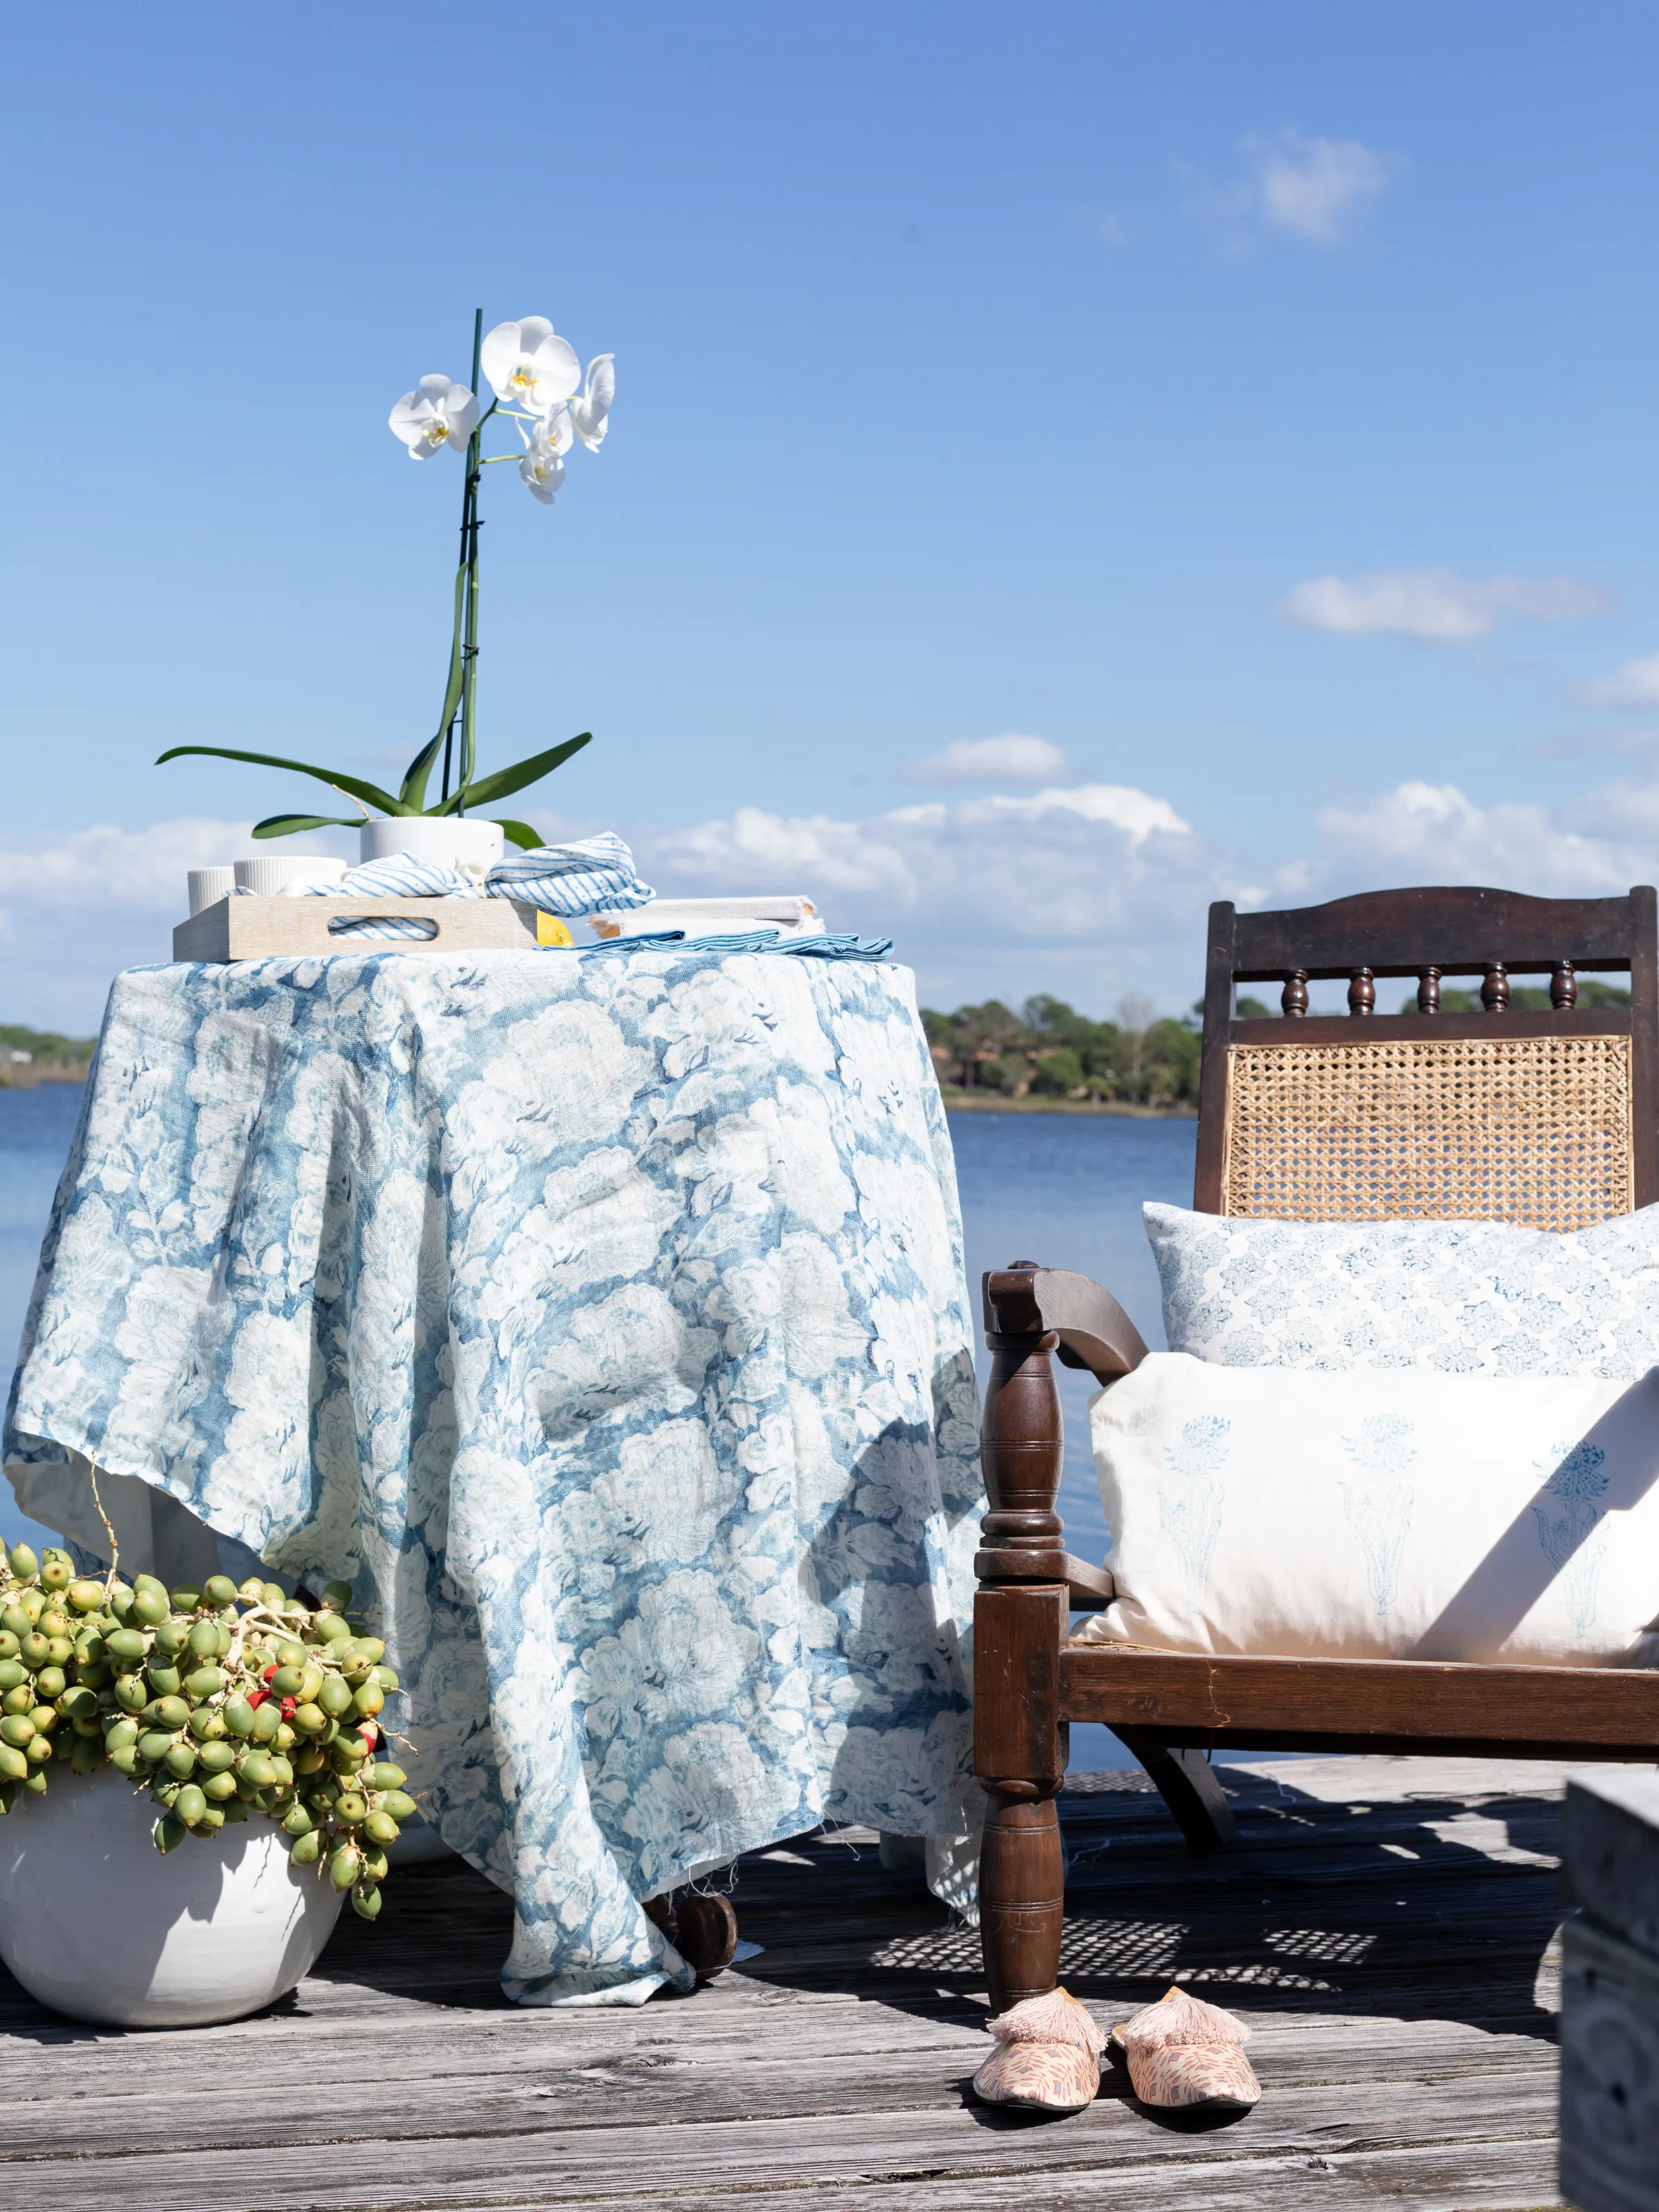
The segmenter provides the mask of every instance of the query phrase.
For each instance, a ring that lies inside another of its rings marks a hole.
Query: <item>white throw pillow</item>
[[[1089,1638],[1198,1652],[1601,1665],[1650,1663],[1642,1633],[1659,1617],[1659,1372],[1629,1385],[1592,1379],[1369,1373],[1334,1376],[1209,1365],[1185,1354],[1156,1354],[1091,1401],[1093,1444],[1119,1597],[1083,1632]]]
[[[1659,1361],[1659,1205],[1574,1233],[1556,1233],[1487,1222],[1397,1221],[1330,1224],[1226,1218],[1147,1203],[1143,1215],[1159,1272],[1168,1347],[1218,1364],[1330,1370],[1412,1368],[1491,1376],[1556,1375],[1633,1380]]]

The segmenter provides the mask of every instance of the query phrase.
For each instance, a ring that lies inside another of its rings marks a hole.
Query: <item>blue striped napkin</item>
[[[560,917],[571,918],[601,911],[631,910],[647,904],[656,894],[637,877],[629,847],[612,832],[586,839],[516,853],[489,869],[486,880],[487,895],[521,902]]]

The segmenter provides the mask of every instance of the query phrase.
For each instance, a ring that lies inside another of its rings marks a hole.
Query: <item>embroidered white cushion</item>
[[[1224,1218],[1148,1203],[1143,1215],[1159,1272],[1168,1348],[1220,1364],[1339,1370],[1410,1368],[1493,1376],[1558,1375],[1632,1380],[1659,1360],[1659,1205],[1565,1235],[1495,1223],[1406,1220],[1347,1224]]]
[[[1631,1384],[1584,1378],[1359,1372],[1341,1376],[1214,1366],[1179,1353],[1156,1354],[1091,1401],[1092,1438],[1119,1597],[1083,1632],[1090,1638],[1199,1652],[1604,1665],[1650,1663],[1642,1632],[1659,1618],[1659,1372]]]

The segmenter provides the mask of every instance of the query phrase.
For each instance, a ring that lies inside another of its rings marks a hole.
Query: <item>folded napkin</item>
[[[522,902],[562,918],[639,908],[654,900],[654,891],[638,879],[629,847],[615,833],[604,833],[592,838],[517,853],[490,868],[487,878],[488,895]]]
[[[580,957],[590,959],[611,955],[653,951],[713,952],[721,956],[765,951],[823,960],[848,959],[869,963],[881,962],[891,951],[892,939],[885,938],[862,940],[851,934],[820,934],[811,937],[792,937],[773,927],[746,933],[689,937],[678,930],[615,937],[577,949]]]

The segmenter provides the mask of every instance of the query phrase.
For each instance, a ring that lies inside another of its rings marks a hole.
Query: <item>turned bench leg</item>
[[[1068,1593],[1061,1585],[981,1586],[975,1604],[975,1764],[988,1799],[980,1876],[981,1941],[993,2014],[1054,1988],[1057,1978],[1063,1922],[1063,1851],[1054,1798],[1063,1782],[1065,1757],[1059,1715],[1059,1659],[1068,1622]]]
[[[1058,1782],[1013,1782],[988,1789],[988,1807],[981,1867],[980,1892],[981,1943],[994,2016],[1027,1997],[1046,1994],[1054,1987],[1058,1976],[1064,1909],[1064,1856],[1054,1798]]]

